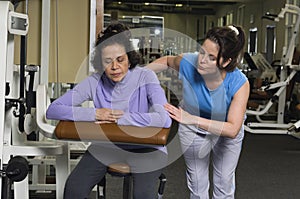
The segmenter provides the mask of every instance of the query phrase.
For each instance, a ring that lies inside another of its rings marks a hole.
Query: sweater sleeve
[[[93,92],[93,88],[94,90],[98,82],[94,79],[90,77],[84,80],[73,88],[73,89],[68,91],[63,95],[51,103],[47,110],[46,115],[47,119],[59,120],[82,121],[95,121],[95,108],[91,107],[86,107],[82,106],[82,103],[88,101],[92,100]]]

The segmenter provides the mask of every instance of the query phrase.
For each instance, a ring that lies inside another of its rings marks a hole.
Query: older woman
[[[88,77],[62,96],[54,101],[49,107],[47,111],[47,118],[59,120],[88,121],[103,123],[110,123],[114,122],[120,125],[148,126],[163,127],[170,127],[171,123],[171,119],[168,115],[163,106],[167,103],[165,94],[154,72],[146,68],[136,67],[140,61],[140,57],[133,49],[130,39],[131,35],[127,27],[119,23],[113,23],[107,27],[102,36],[97,39],[93,60],[93,65],[97,72]],[[129,164],[132,172],[134,185],[133,190],[134,198],[152,199],[156,197],[156,183],[162,169],[167,163],[167,155],[165,147],[154,147],[123,144],[118,145],[93,143],[88,149],[68,178],[65,186],[64,199],[79,199],[88,198],[92,189],[104,176],[107,170],[107,165],[117,162],[124,161]],[[80,106],[84,101],[92,101],[95,107],[89,108]]]

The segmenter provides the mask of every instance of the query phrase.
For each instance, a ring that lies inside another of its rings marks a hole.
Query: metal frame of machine
[[[297,17],[296,21],[293,25],[292,35],[287,45],[283,49],[283,53],[281,61],[280,81],[261,88],[259,90],[265,91],[273,89],[278,89],[268,101],[265,105],[261,105],[257,110],[247,110],[246,113],[248,115],[255,115],[259,122],[250,122],[245,125],[245,130],[248,132],[258,134],[289,134],[299,138],[299,133],[297,132],[300,126],[300,120],[295,123],[284,123],[284,115],[286,103],[286,89],[290,82],[296,74],[300,69],[300,65],[292,65],[293,53],[294,53],[296,37],[298,36],[300,23],[300,9],[297,5],[286,4],[279,14],[273,19],[278,22],[281,18],[284,18],[287,13]],[[273,121],[265,121],[259,117],[267,113],[270,109],[277,102],[277,119]],[[289,68],[293,71],[287,76],[287,69]]]

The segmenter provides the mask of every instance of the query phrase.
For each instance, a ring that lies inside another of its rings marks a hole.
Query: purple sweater
[[[50,104],[46,114],[47,119],[61,120],[82,121],[95,121],[95,112],[96,108],[106,108],[123,110],[126,113],[118,121],[118,125],[150,126],[161,127],[170,127],[171,123],[171,120],[166,111],[164,110],[163,105],[167,103],[164,91],[162,89],[155,73],[148,69],[139,67],[129,71],[121,82],[116,83],[110,80],[105,74],[101,76],[97,73],[95,73],[88,77],[80,83]],[[92,101],[95,107],[81,107],[82,103],[86,101]]]
[[[172,121],[163,107],[167,102],[164,91],[161,87],[156,75],[154,72],[145,68],[137,67],[128,71],[128,72],[122,81],[116,83],[112,81],[104,74],[102,76],[98,73],[94,73],[78,84],[71,90],[70,90],[50,104],[45,115],[49,119],[60,120],[83,121],[95,121],[95,114],[96,108],[106,108],[123,110],[125,114],[118,120],[118,125],[125,125],[163,127],[167,128],[171,126]],[[92,101],[95,107],[82,107],[81,104],[86,101]]]

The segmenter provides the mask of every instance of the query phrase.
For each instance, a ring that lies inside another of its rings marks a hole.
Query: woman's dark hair
[[[134,49],[132,42],[130,41],[131,37],[131,32],[130,32],[128,27],[121,23],[117,22],[113,22],[103,31],[98,35],[91,60],[91,63],[96,71],[101,72],[105,71],[104,70],[102,66],[102,49],[106,47],[114,44],[118,44],[125,47],[126,52],[128,57],[129,63],[130,64],[129,69],[133,69],[136,65],[140,63],[141,59],[141,58],[140,54],[136,51]]]
[[[240,63],[240,61],[243,55],[243,53],[245,42],[245,33],[243,29],[241,27],[237,26],[228,26],[226,27],[215,27],[211,29],[207,32],[205,40],[206,39],[208,39],[216,43],[219,47],[219,51],[217,57],[217,66],[221,69],[223,69],[227,71],[233,71]],[[231,62],[224,68],[221,66],[220,59],[223,58],[223,62],[225,62],[231,59]]]

